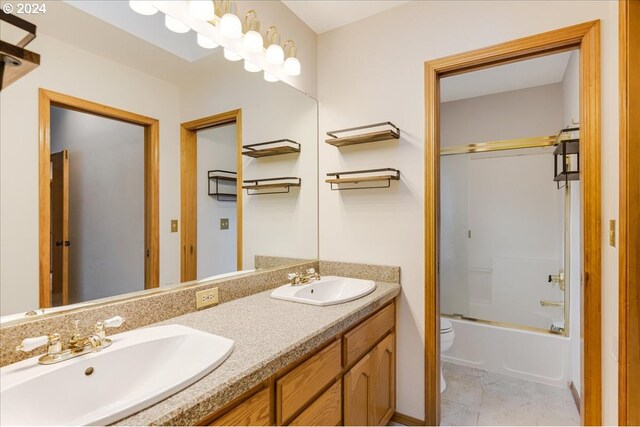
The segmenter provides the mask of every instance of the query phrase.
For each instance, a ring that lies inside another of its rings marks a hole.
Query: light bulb
[[[129,3],[130,8],[136,12],[143,15],[153,15],[159,11],[154,5],[153,7],[152,1],[137,0],[130,0]]]
[[[284,53],[283,49],[280,45],[276,44],[272,44],[267,47],[266,53],[266,59],[269,64],[275,65],[279,65],[283,64],[284,60]]]
[[[199,33],[197,33],[197,44],[203,48],[208,49],[214,49],[216,48],[220,45],[214,41],[210,38]]]
[[[261,71],[261,68],[253,63],[247,60],[245,60],[244,63],[244,69],[249,72],[257,72]]]
[[[227,48],[224,48],[224,58],[230,61],[238,61],[242,59],[242,57],[238,54],[232,50]]]
[[[191,16],[199,20],[208,21],[212,20],[215,16],[214,5],[213,0],[190,0],[188,9]]]
[[[227,13],[223,15],[219,23],[220,34],[225,37],[230,38],[239,38],[242,34],[242,24],[239,18],[235,15],[231,13]]]
[[[170,30],[177,33],[187,33],[190,29],[191,28],[187,25],[169,15],[165,15],[165,26]]]
[[[299,61],[296,57],[290,57],[285,60],[284,64],[283,69],[285,73],[286,74],[290,76],[299,76],[301,73],[301,65]]]
[[[276,76],[265,71],[264,74],[264,80],[268,82],[275,82],[279,81],[279,78]]]
[[[262,52],[263,48],[263,37],[259,32],[251,30],[246,33],[243,40],[243,47],[246,52],[250,52],[255,53]]]

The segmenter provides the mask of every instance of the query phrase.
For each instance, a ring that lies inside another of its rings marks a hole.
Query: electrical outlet
[[[171,229],[170,227],[171,233],[177,232],[178,230],[178,221],[177,219],[173,219],[172,221],[171,219]]]
[[[229,228],[229,219],[227,218],[221,218],[220,221],[220,229],[223,230],[228,230]]]
[[[199,309],[208,307],[214,305],[218,305],[218,287],[214,287],[206,290],[200,291],[196,293],[196,308]]]

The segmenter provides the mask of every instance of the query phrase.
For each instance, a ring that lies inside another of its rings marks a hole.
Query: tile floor
[[[579,414],[569,389],[563,389],[455,364],[443,362],[443,373],[447,382],[447,388],[442,395],[441,412],[441,426],[517,425],[580,425]]]

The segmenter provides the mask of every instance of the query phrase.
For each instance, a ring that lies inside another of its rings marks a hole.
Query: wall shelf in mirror
[[[327,176],[332,178],[325,179],[325,182],[330,184],[333,191],[351,190],[366,189],[389,188],[392,181],[396,181],[400,180],[400,171],[393,168],[382,168],[376,169],[328,173]],[[379,182],[386,182],[386,185],[376,185],[358,186],[362,183]],[[344,187],[344,185],[354,185],[350,187]]]
[[[246,145],[243,146],[243,155],[255,158],[259,158],[294,153],[300,153],[301,149],[300,143],[289,139],[281,139],[272,141]]]
[[[400,128],[399,128],[391,122],[384,122],[375,124],[350,128],[327,132],[327,135],[331,137],[331,138],[325,140],[326,143],[338,147],[389,140],[400,138]],[[339,137],[337,134],[346,133],[368,129],[374,129],[379,128],[381,129],[370,132],[347,135]]]
[[[246,189],[248,195],[281,194],[289,193],[291,187],[301,187],[301,178],[297,177],[277,177],[275,178],[256,179],[250,180],[244,180],[243,189]]]
[[[237,183],[237,173],[232,171],[218,170],[210,170],[208,173],[208,196],[214,196],[219,201],[229,201],[233,202],[237,200],[237,195],[235,191],[231,192],[225,192],[219,188],[221,183],[228,185],[230,184],[234,184],[233,190],[235,190],[235,183]],[[212,189],[212,183],[215,182],[215,189]]]
[[[554,151],[554,180],[557,184],[557,188],[562,188],[560,184],[562,181],[567,185],[569,181],[580,181],[580,149],[579,138],[575,138],[573,134],[579,131],[579,127],[575,127],[561,130],[558,134]],[[575,166],[573,169],[572,164]]]

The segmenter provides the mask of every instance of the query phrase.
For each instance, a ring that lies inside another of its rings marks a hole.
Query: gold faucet
[[[45,365],[57,363],[77,357],[86,354],[99,351],[110,346],[113,342],[106,337],[105,328],[113,328],[121,326],[124,322],[123,317],[117,316],[98,323],[94,325],[93,332],[86,336],[82,336],[78,328],[79,320],[74,321],[75,326],[75,330],[66,349],[63,349],[61,342],[60,335],[56,333],[23,340],[21,345],[15,348],[18,351],[28,352],[47,344],[47,354],[41,356],[38,360],[39,363]]]
[[[320,275],[316,272],[314,268],[311,268],[306,271],[306,275],[302,275],[299,273],[291,273],[287,276],[290,283],[293,286],[310,283],[316,280],[320,280]]]

